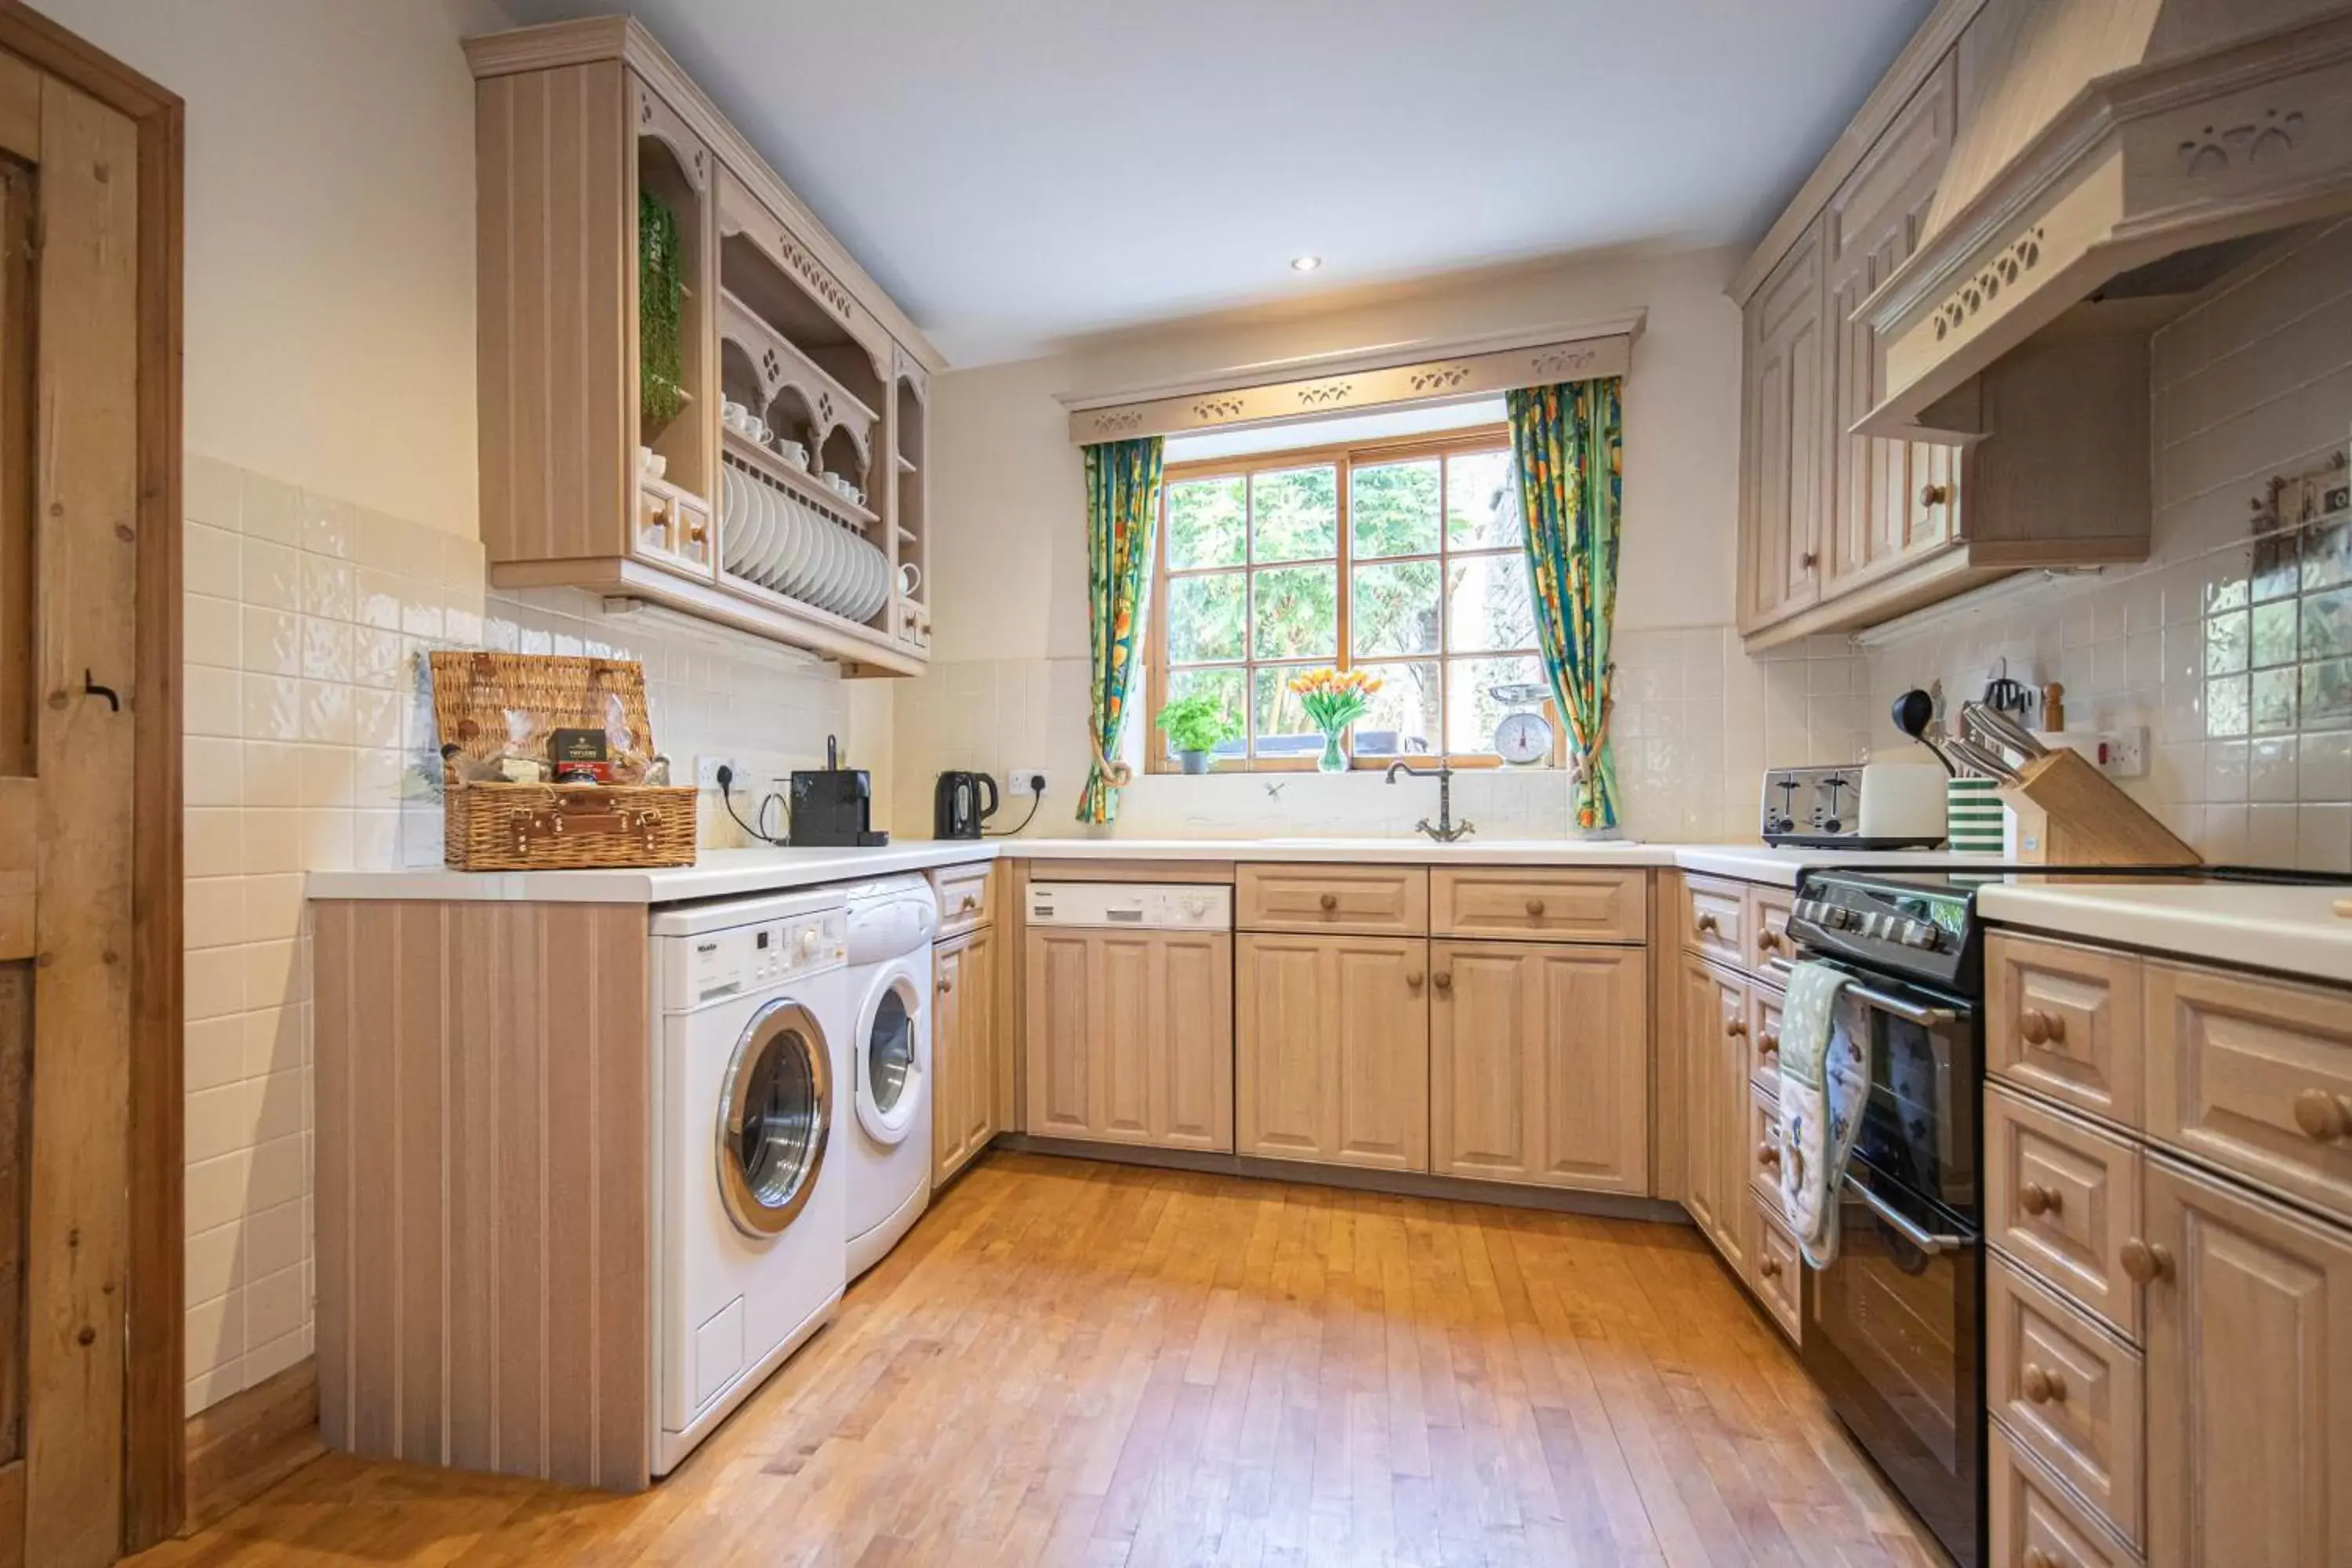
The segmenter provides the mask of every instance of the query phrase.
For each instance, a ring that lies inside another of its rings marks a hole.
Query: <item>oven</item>
[[[1801,1360],[1840,1418],[1958,1563],[1975,1565],[1983,1538],[1982,1227],[1979,1195],[1980,1054],[1978,1011],[1971,998],[1867,968],[1848,959],[1839,964],[1852,978],[1840,994],[1827,1068],[1846,1082],[1864,1051],[1870,1058],[1870,1089],[1840,1194],[1841,1250],[1828,1270],[1806,1271]]]

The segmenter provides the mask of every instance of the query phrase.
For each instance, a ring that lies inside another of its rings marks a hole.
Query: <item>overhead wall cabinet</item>
[[[567,586],[650,603],[822,654],[857,674],[915,674],[929,659],[926,401],[940,356],[639,24],[615,16],[491,35],[467,43],[477,82],[479,383],[482,527],[494,585]],[[675,365],[669,364],[669,289],[641,289],[640,239],[649,230],[674,243]],[[732,403],[759,421],[722,417]]]

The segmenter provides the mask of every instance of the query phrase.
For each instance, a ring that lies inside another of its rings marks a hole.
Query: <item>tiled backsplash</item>
[[[1868,734],[1865,663],[1840,638],[1816,638],[1762,659],[1748,658],[1729,626],[1621,632],[1614,746],[1629,836],[1654,841],[1748,840],[1756,837],[1759,776],[1766,763],[1851,760]],[[1087,667],[1081,658],[943,663],[898,692],[897,812],[900,823],[929,822],[931,783],[940,769],[1047,768],[1052,784],[1031,832],[1067,834],[1087,764]],[[1404,833],[1436,806],[1434,784],[1418,782],[1386,785],[1378,774],[1149,774],[1138,772],[1112,831],[1126,837]],[[1454,781],[1454,812],[1489,837],[1558,837],[1570,833],[1568,774],[1549,769],[1463,772]],[[1024,820],[1027,802],[1008,800],[992,828],[1009,828]],[[1127,738],[1131,759],[1140,763],[1141,723]]]
[[[437,529],[352,507],[191,453],[185,469],[186,1141],[187,1407],[194,1412],[310,1353],[310,1022],[304,872],[439,864],[442,840],[431,720],[420,655],[441,645],[638,658],[646,667],[655,735],[687,779],[697,753],[726,752],[756,781],[821,758],[827,733],[847,734],[848,703],[835,668],[732,633],[604,613],[596,597],[565,591],[486,595],[480,544]],[[704,844],[742,842],[713,795],[699,803]]]
[[[1881,744],[1895,743],[1887,710],[1900,691],[1940,680],[1949,705],[1979,694],[1994,668],[2032,684],[2063,683],[2069,729],[2149,728],[2149,773],[2125,786],[2210,859],[2352,872],[2352,512],[2344,509],[2347,437],[2352,437],[2352,222],[2284,242],[2159,332],[2154,342],[2155,550],[2145,566],[2108,572],[2021,610],[1992,605],[1878,650],[1871,662],[1872,714]],[[2274,503],[2273,482],[2289,479],[2283,507]]]

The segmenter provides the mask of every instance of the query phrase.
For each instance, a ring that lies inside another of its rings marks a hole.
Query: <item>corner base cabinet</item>
[[[1025,957],[1025,1131],[1039,1136],[1228,1152],[1234,1149],[1234,1103],[1233,938],[1224,932],[1036,928],[1027,931]]]

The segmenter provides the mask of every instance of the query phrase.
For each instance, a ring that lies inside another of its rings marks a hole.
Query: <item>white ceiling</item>
[[[1606,247],[1698,245],[1753,239],[1801,180],[1930,6],[1927,0],[504,0],[520,23],[633,9],[861,261],[958,364],[1019,356],[1070,336],[1374,281]],[[1328,258],[1320,271],[1298,276],[1286,263],[1308,251]]]

